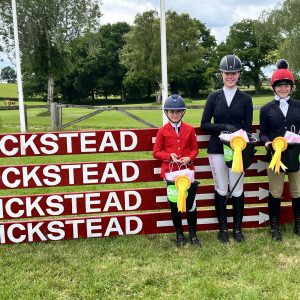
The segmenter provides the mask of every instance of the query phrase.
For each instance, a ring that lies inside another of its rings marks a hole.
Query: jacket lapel
[[[231,102],[229,107],[233,107],[238,100],[239,96],[240,96],[240,92],[238,88]],[[226,99],[225,100],[226,102]]]
[[[228,106],[224,92],[224,91],[222,88],[220,91],[220,97],[221,101],[223,104],[223,106],[224,104],[227,108]]]
[[[291,119],[291,118],[293,114],[294,104],[291,98],[290,97],[289,104],[286,117],[287,119]]]

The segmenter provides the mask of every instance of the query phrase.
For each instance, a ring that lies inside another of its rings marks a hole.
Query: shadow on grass
[[[47,117],[51,115],[50,112],[51,111],[44,111],[40,113],[35,116],[42,117]]]

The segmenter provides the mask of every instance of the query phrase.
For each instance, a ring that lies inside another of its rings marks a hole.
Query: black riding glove
[[[226,131],[233,132],[234,132],[238,130],[239,129],[234,126],[235,125],[226,124]]]

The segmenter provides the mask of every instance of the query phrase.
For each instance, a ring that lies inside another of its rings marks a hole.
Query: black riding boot
[[[227,243],[229,240],[227,225],[227,219],[226,206],[225,202],[226,200],[226,196],[222,196],[217,193],[217,191],[215,191],[215,207],[218,220],[219,224],[219,228],[218,237],[219,241],[223,243]]]
[[[242,195],[238,197],[232,197],[233,213],[233,235],[234,239],[238,242],[240,242],[244,240],[244,236],[242,232],[241,227],[243,217],[244,209],[244,193],[242,193]]]
[[[178,212],[177,203],[175,203],[169,202],[171,210],[171,214],[173,223],[176,231],[176,245],[179,247],[181,247],[185,245],[186,241],[185,237],[183,233],[182,226],[182,221],[181,212]]]
[[[195,208],[194,211],[190,212],[188,211],[186,212],[188,225],[189,230],[189,234],[190,242],[193,246],[197,246],[197,247],[201,246],[200,242],[196,234],[197,216],[197,211]]]
[[[294,219],[294,233],[299,236],[300,236],[300,198],[292,198],[292,204]]]
[[[271,230],[272,235],[272,239],[275,241],[281,241],[282,239],[280,230],[279,225],[280,212],[281,200],[280,198],[274,198],[270,192],[268,202],[269,214]]]

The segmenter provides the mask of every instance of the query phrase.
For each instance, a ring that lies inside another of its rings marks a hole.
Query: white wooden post
[[[14,29],[14,36],[15,50],[16,66],[17,76],[18,96],[19,111],[20,123],[20,128],[22,133],[26,132],[26,121],[24,105],[23,94],[22,82],[21,67],[20,55],[19,46],[18,29],[17,20],[16,1],[12,0],[13,25]]]
[[[165,6],[165,2],[166,1],[162,0],[160,2],[160,23],[161,43],[161,63],[162,83],[162,88],[161,86],[162,92],[162,106],[163,108],[166,98],[167,100],[168,94],[168,84],[167,63],[167,55],[166,34],[166,27]],[[163,124],[167,124],[168,120],[162,108]]]

